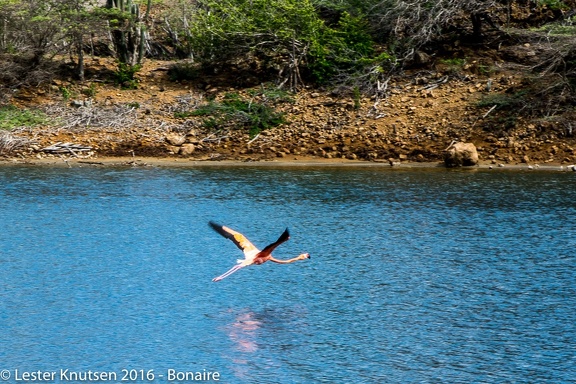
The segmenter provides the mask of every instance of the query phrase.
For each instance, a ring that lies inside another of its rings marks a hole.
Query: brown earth
[[[275,106],[286,115],[286,124],[263,131],[253,138],[243,129],[222,129],[216,132],[204,128],[201,117],[175,118],[174,112],[193,109],[210,97],[217,99],[232,91],[249,98],[246,88],[235,88],[233,76],[225,78],[205,78],[199,83],[170,82],[167,72],[170,62],[147,60],[138,75],[138,90],[123,90],[101,79],[114,65],[111,59],[97,58],[87,60],[87,71],[93,76],[82,85],[72,81],[58,80],[45,89],[22,89],[13,97],[13,103],[26,108],[41,106],[52,118],[61,118],[59,126],[15,130],[12,134],[26,142],[11,154],[11,158],[24,160],[79,158],[93,160],[105,157],[141,157],[205,160],[269,161],[274,160],[348,160],[390,163],[441,162],[444,150],[454,141],[473,142],[478,149],[483,164],[576,164],[576,138],[544,133],[543,123],[519,117],[515,129],[487,129],[486,120],[495,114],[490,107],[479,107],[478,102],[488,94],[503,93],[522,80],[522,72],[501,69],[488,75],[475,74],[476,61],[470,61],[455,73],[452,67],[437,65],[434,70],[410,71],[388,83],[389,96],[381,100],[363,98],[356,103],[350,98],[334,96],[328,91],[305,89],[294,95],[292,102],[282,102]],[[67,149],[53,155],[44,149],[57,143],[70,143],[92,149],[81,150]],[[63,99],[62,88],[71,93],[72,99]]]

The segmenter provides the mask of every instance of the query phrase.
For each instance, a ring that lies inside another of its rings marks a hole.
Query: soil
[[[174,112],[192,109],[210,99],[218,100],[231,91],[249,99],[249,89],[258,90],[261,86],[237,87],[234,75],[206,77],[196,82],[173,82],[169,80],[168,69],[172,62],[146,60],[141,71],[137,73],[138,85],[135,90],[122,90],[104,77],[114,66],[113,59],[93,58],[86,62],[88,78],[83,84],[70,80],[56,80],[48,87],[36,89],[22,89],[13,97],[13,104],[27,108],[42,108],[53,118],[61,117],[67,122],[56,128],[50,126],[16,130],[12,133],[26,142],[9,155],[12,161],[66,161],[71,160],[97,163],[102,159],[117,158],[135,164],[138,158],[172,159],[177,162],[196,161],[260,161],[373,162],[386,164],[441,163],[446,148],[453,142],[471,142],[477,147],[482,164],[509,164],[544,165],[576,163],[576,138],[544,133],[542,122],[519,118],[513,129],[494,129],[490,120],[498,112],[478,102],[488,95],[503,94],[522,80],[523,73],[500,64],[499,70],[488,74],[477,74],[478,61],[470,60],[455,71],[453,66],[436,64],[432,69],[409,70],[388,83],[388,96],[380,100],[365,98],[357,100],[320,89],[303,89],[293,96],[291,101],[278,102],[274,107],[284,113],[286,123],[263,131],[257,136],[251,136],[247,130],[221,127],[217,130],[205,128],[202,117],[176,118]],[[69,143],[58,153],[51,153],[45,149],[58,143]],[[64,99],[62,89],[67,90],[73,97]]]

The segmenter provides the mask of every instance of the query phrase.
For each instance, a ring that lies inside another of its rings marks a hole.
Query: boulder
[[[188,156],[192,155],[195,151],[196,150],[196,146],[193,144],[183,144],[180,149],[180,154],[184,156]]]
[[[170,132],[166,134],[166,140],[170,145],[177,146],[181,146],[186,141],[186,137],[182,135],[175,132]]]
[[[474,166],[478,164],[479,157],[475,145],[471,143],[458,142],[450,145],[445,151],[444,160],[446,167]]]

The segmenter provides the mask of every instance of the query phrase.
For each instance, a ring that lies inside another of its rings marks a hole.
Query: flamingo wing
[[[271,254],[273,250],[281,244],[289,240],[290,236],[288,229],[286,229],[278,239],[273,243],[268,245],[262,250],[261,255],[267,255]]]
[[[232,229],[225,226],[220,225],[210,220],[209,224],[214,230],[224,237],[230,240],[241,250],[246,254],[258,252],[260,251],[242,234]]]

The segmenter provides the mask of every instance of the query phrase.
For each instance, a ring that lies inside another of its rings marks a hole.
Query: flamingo
[[[290,236],[287,228],[275,242],[268,245],[261,251],[256,247],[242,234],[228,227],[220,225],[210,220],[209,224],[214,230],[224,237],[231,240],[239,249],[243,251],[245,258],[237,260],[239,263],[223,274],[211,280],[214,282],[220,281],[235,272],[243,268],[253,264],[258,265],[262,264],[267,261],[270,261],[281,264],[288,264],[299,260],[310,259],[309,253],[304,253],[294,258],[286,260],[280,260],[273,257],[271,253],[278,246],[288,240]]]

